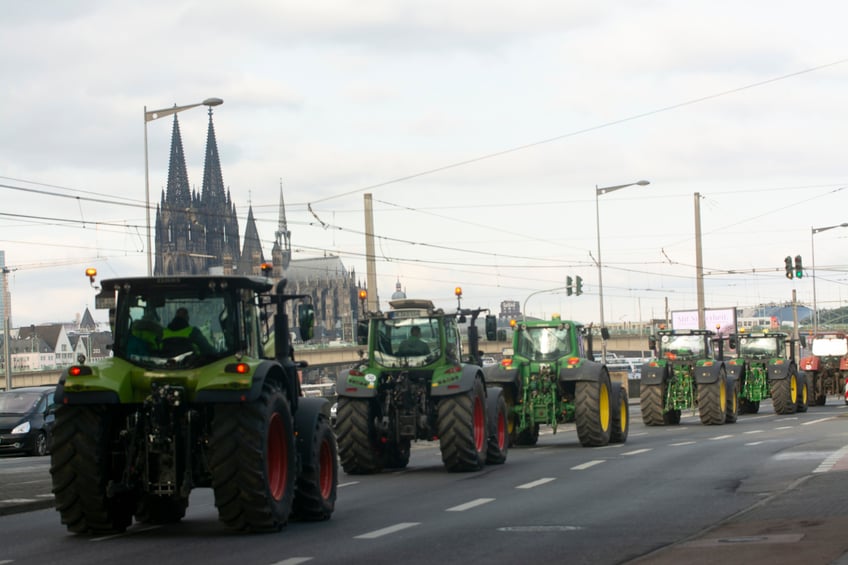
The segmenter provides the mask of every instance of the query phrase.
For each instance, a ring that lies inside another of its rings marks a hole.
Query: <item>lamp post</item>
[[[612,192],[635,185],[644,186],[651,184],[646,180],[640,180],[636,182],[625,184],[606,187],[598,187],[596,184],[596,219],[597,241],[597,254],[598,280],[600,313],[600,325],[602,333],[602,363],[605,363],[606,355],[606,341],[603,337],[603,328],[605,327],[604,316],[603,294],[602,271],[601,246],[599,212],[599,197],[604,194]]]
[[[146,105],[144,108],[144,147],[145,169],[145,193],[146,215],[147,262],[147,275],[152,276],[153,267],[152,252],[150,207],[149,173],[148,150],[148,136],[147,123],[160,118],[175,114],[182,111],[204,105],[211,107],[221,105],[224,101],[219,98],[208,98],[201,102],[193,104],[181,106],[176,105],[170,108],[148,111]]]
[[[813,293],[813,334],[816,335],[818,328],[818,315],[816,299],[816,282],[815,265],[814,242],[814,234],[837,228],[848,227],[848,222],[841,224],[817,228],[813,227],[811,229],[811,259],[812,271]]]

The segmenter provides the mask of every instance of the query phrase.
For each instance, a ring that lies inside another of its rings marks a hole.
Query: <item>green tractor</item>
[[[506,406],[500,388],[487,388],[482,371],[476,320],[485,309],[461,309],[451,313],[437,307],[430,300],[402,299],[390,301],[390,311],[367,312],[358,325],[357,336],[360,344],[367,345],[367,353],[353,368],[341,372],[337,380],[338,401],[335,424],[341,465],[347,474],[372,474],[387,469],[405,468],[409,463],[411,442],[415,440],[439,441],[443,465],[450,472],[478,471],[488,464],[505,463],[508,448]],[[496,338],[496,317],[488,315],[486,319],[486,333],[488,340]],[[463,348],[460,327],[467,323],[468,349]],[[457,298],[461,297],[461,289],[456,288]]]
[[[53,432],[50,469],[56,508],[69,531],[83,535],[122,532],[134,521],[157,524],[178,522],[184,517],[192,488],[211,486],[221,522],[236,530],[254,532],[279,531],[292,516],[304,520],[327,520],[334,510],[338,478],[336,441],[329,424],[329,402],[323,398],[303,398],[297,371],[305,365],[294,360],[285,306],[306,296],[285,294],[285,279],[275,284],[260,276],[175,276],[106,279],[96,299],[96,308],[108,308],[113,340],[111,358],[87,365],[84,357],[61,374],[55,396],[58,406]],[[310,339],[314,322],[313,305],[301,301],[296,304],[301,338]],[[87,271],[94,287],[94,269]]]
[[[761,400],[771,398],[775,414],[788,414],[807,411],[808,387],[804,374],[798,372],[795,364],[793,343],[785,332],[766,332],[748,333],[740,332],[729,336],[729,347],[736,350],[737,358],[727,361],[728,375],[739,380],[739,414],[758,413]],[[790,355],[785,354],[789,345]]]
[[[655,354],[654,359],[644,364],[641,373],[640,402],[643,424],[651,426],[680,424],[682,410],[697,410],[702,424],[717,425],[736,422],[738,413],[738,381],[733,375],[729,375],[722,357],[722,340],[713,341],[714,332],[707,330],[682,330],[660,330],[649,338],[649,347]],[[714,350],[714,345],[718,346],[718,355]]]
[[[575,422],[579,442],[587,447],[626,442],[629,426],[629,407],[626,391],[620,383],[612,382],[606,366],[592,359],[591,332],[580,324],[555,317],[550,320],[526,320],[514,323],[513,348],[505,352],[508,357],[499,365],[485,368],[486,383],[502,387],[509,412],[509,437],[513,445],[536,445],[541,424],[550,426],[555,434],[559,424]]]

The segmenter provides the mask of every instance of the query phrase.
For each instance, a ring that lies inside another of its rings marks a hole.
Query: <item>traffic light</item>
[[[576,276],[575,288],[575,292],[578,296],[582,294],[582,279],[580,276]]]
[[[799,279],[803,277],[803,273],[802,258],[800,255],[795,255],[795,277]]]
[[[791,279],[794,277],[792,259],[790,256],[785,256],[785,274],[786,278]]]
[[[573,292],[572,286],[573,284],[573,280],[571,276],[567,276],[566,280],[566,284],[567,296],[571,296]]]

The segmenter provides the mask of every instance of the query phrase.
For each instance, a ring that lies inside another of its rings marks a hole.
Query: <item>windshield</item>
[[[835,338],[831,339],[825,338],[817,338],[812,343],[812,354],[816,356],[842,356],[848,354],[848,341],[843,338]]]
[[[23,392],[9,391],[0,393],[0,413],[9,414],[24,414],[31,410],[38,402],[43,394],[39,392]]]
[[[679,359],[693,359],[707,357],[705,350],[705,344],[706,340],[704,335],[662,335],[660,340],[659,351],[660,358]]]
[[[740,357],[760,358],[765,358],[780,357],[779,353],[783,345],[783,339],[772,337],[740,337],[737,353]]]
[[[519,331],[516,350],[516,354],[526,357],[533,361],[553,360],[571,353],[569,343],[568,328],[564,327],[531,327]]]
[[[441,345],[438,318],[401,318],[397,319],[382,319],[377,321],[371,330],[375,332],[376,341],[374,347],[375,360],[382,365],[391,367],[400,366],[423,366],[440,357],[441,353]]]
[[[256,356],[258,351],[258,323],[251,292],[241,291],[242,295],[228,291],[204,292],[198,297],[196,289],[175,292],[172,288],[166,292],[151,290],[123,295],[119,301],[116,319],[116,334],[115,355],[142,366],[194,367],[238,353]]]

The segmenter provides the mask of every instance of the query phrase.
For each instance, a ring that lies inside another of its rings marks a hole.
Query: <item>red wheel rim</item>
[[[334,475],[333,470],[333,453],[329,441],[325,440],[321,442],[319,457],[319,487],[321,496],[325,501],[331,496],[332,492]]]
[[[268,485],[272,498],[277,501],[281,500],[285,494],[288,474],[288,446],[285,435],[285,427],[280,414],[275,412],[271,417],[268,427],[267,450],[267,465]]]
[[[477,451],[481,451],[485,444],[486,435],[485,430],[484,412],[481,399],[475,397],[474,406],[473,422],[474,428],[474,437],[475,447]]]

